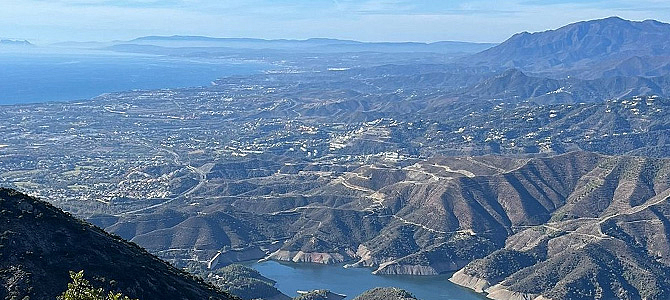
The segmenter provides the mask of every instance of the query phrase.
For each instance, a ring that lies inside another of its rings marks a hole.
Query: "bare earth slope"
[[[454,282],[481,291],[489,291],[489,297],[495,299],[508,299],[518,297],[534,298],[541,296],[554,299],[666,299],[670,294],[670,264],[667,256],[670,239],[668,232],[668,217],[670,213],[670,162],[663,160],[633,157],[603,157],[595,168],[580,178],[574,190],[566,199],[564,204],[553,213],[549,221],[539,226],[519,226],[507,240],[503,249],[470,263],[450,279]]]

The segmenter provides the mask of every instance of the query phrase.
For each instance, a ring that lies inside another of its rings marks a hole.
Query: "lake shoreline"
[[[294,263],[269,260],[261,262],[256,261],[239,263],[253,268],[263,275],[277,282],[276,287],[282,292],[290,296],[297,296],[297,290],[327,289],[333,292],[345,294],[352,299],[366,290],[376,287],[397,287],[408,291],[423,300],[482,300],[487,299],[485,295],[455,284],[448,281],[452,274],[431,275],[427,276],[399,275],[376,275],[366,268],[344,268],[344,264],[327,265],[307,263]]]

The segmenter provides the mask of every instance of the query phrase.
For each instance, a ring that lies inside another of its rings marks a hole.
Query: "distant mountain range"
[[[649,20],[641,22],[634,22],[615,17],[605,19],[588,21],[571,24],[558,29],[535,33],[524,32],[515,35],[499,45],[463,59],[465,63],[490,67],[496,69],[516,68],[526,72],[541,74],[553,77],[564,77],[571,76],[588,79],[610,76],[657,76],[666,74],[670,66],[670,24]]]
[[[217,38],[198,36],[147,36],[124,42],[118,42],[110,49],[119,51],[158,52],[163,51],[174,54],[176,48],[192,49],[197,48],[207,53],[206,48],[262,50],[266,51],[275,50],[324,53],[361,52],[365,51],[395,53],[408,52],[469,53],[473,55],[460,58],[457,63],[472,67],[484,67],[493,72],[501,72],[512,68],[536,76],[558,79],[572,77],[590,80],[607,77],[656,77],[666,75],[670,70],[670,24],[649,20],[640,22],[624,20],[617,16],[604,19],[580,22],[564,26],[558,29],[535,33],[526,32],[517,34],[500,44],[457,42],[450,41],[430,43],[402,42],[366,42],[321,38],[301,40],[271,40],[244,38]]]
[[[478,43],[447,41],[443,41],[431,43],[411,42],[365,42],[325,38],[314,38],[303,40],[279,39],[273,40],[246,38],[218,38],[199,36],[177,36],[152,36],[142,37],[119,44],[149,45],[165,47],[217,47],[242,49],[289,50],[303,52],[359,52],[363,51],[382,52],[445,52],[452,53],[456,52],[471,53],[482,51],[496,45],[489,43]]]
[[[623,99],[638,96],[670,96],[670,24],[650,20],[641,22],[628,21],[617,17],[581,22],[544,32],[516,34],[503,43],[478,53],[459,58],[454,63],[460,68],[478,70],[482,79],[477,83],[471,83],[461,89],[460,97],[468,99],[509,101],[516,102],[531,101],[542,104],[561,103],[598,102],[613,99]]]
[[[0,40],[0,47],[7,46],[20,47],[24,47],[28,46],[29,47],[34,46],[33,44],[26,40],[18,40],[2,39],[4,40]]]

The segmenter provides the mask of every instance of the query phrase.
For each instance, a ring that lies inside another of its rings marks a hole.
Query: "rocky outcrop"
[[[450,277],[449,281],[456,284],[473,290],[479,293],[482,293],[491,286],[490,282],[484,279],[466,274],[463,269],[461,269],[455,273]]]
[[[296,300],[340,300],[346,298],[346,295],[339,294],[326,290],[316,290],[312,291],[298,291],[299,296],[293,299]]]
[[[449,280],[453,283],[473,290],[479,293],[487,293],[487,298],[497,300],[552,300],[541,295],[511,291],[502,285],[499,284],[491,286],[492,283],[482,278],[466,274],[463,268],[457,272],[453,274]]]
[[[382,259],[375,257],[373,252],[369,248],[362,244],[358,247],[354,256],[360,259],[354,263],[348,264],[343,267],[348,268],[354,267],[357,268],[361,267],[374,268],[378,268],[378,266],[382,265],[389,262],[394,260],[392,258]]]
[[[287,261],[299,263],[335,264],[344,262],[352,258],[346,255],[339,253],[327,253],[295,251],[283,250],[279,250],[267,256],[267,259],[271,259],[281,261]]]
[[[548,299],[540,295],[511,291],[500,285],[496,285],[488,289],[487,297],[494,300],[537,300]]]
[[[263,258],[268,254],[259,247],[249,247],[244,249],[236,249],[225,251],[218,252],[213,258],[208,261],[207,267],[210,269],[214,269],[218,267],[225,266],[241,261],[245,261],[258,260]]]
[[[398,288],[388,287],[390,288],[375,288],[367,291],[353,299],[355,300],[418,300],[413,295],[406,291]]]
[[[421,276],[436,275],[440,274],[431,266],[417,265],[404,265],[392,263],[380,266],[377,270],[373,271],[373,274],[384,275],[416,275]]]

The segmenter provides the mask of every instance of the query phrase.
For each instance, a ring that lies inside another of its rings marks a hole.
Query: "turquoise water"
[[[268,65],[250,62],[235,63],[228,60],[174,58],[169,57],[88,53],[82,54],[48,54],[34,53],[16,54],[0,53],[0,105],[88,99],[104,93],[140,89],[152,89],[203,86],[210,85],[213,80],[230,75],[245,75],[262,72]]]
[[[347,299],[351,299],[369,289],[376,287],[396,287],[404,289],[410,292],[420,299],[427,300],[481,300],[487,298],[451,283],[446,279],[450,277],[446,275],[436,276],[390,276],[372,275],[370,269],[358,268],[344,268],[340,266],[332,266],[309,264],[280,263],[275,261],[260,262],[249,265],[265,276],[278,282],[275,286],[284,293],[290,296],[297,296],[296,291],[301,290],[327,289],[334,292],[347,295]]]

